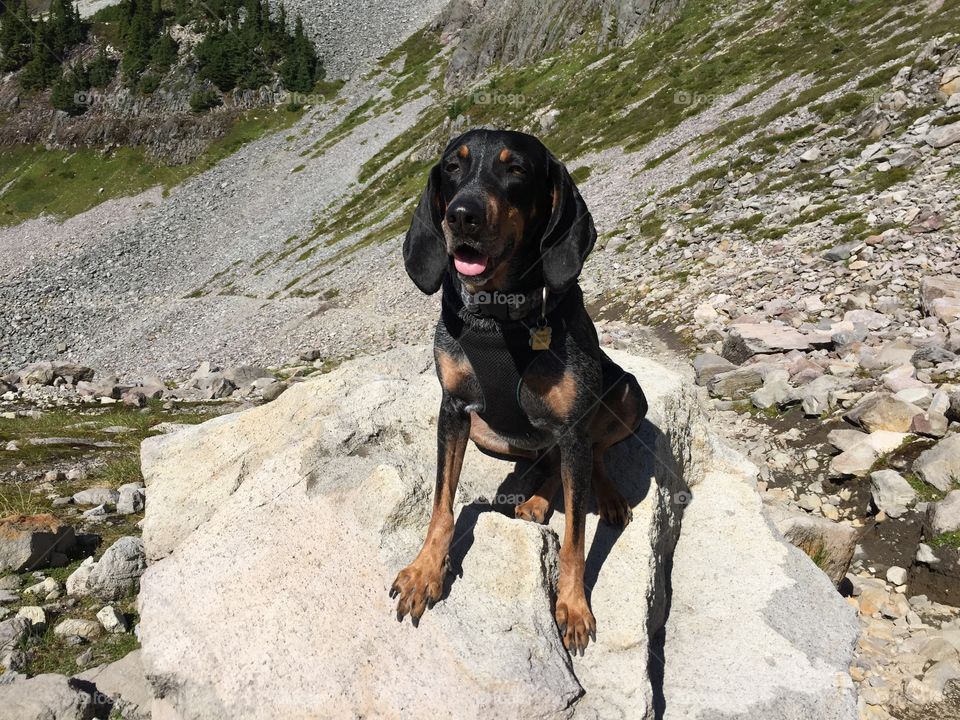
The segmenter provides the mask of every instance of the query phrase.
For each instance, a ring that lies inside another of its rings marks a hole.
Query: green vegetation
[[[60,76],[62,60],[73,48],[85,40],[88,26],[82,22],[75,6],[65,0],[52,0],[47,15],[34,18],[27,6],[26,0],[13,0],[3,4],[0,19],[0,72],[22,71],[19,77],[20,86],[27,90],[37,90],[48,87]]]
[[[949,548],[960,549],[960,531],[954,531],[941,534],[929,540],[928,544],[934,548],[951,547]]]
[[[0,199],[0,226],[15,224],[44,213],[59,217],[71,217],[111,198],[131,195],[155,186],[170,188],[190,177],[209,168],[247,143],[269,132],[288,127],[302,115],[301,111],[268,108],[248,112],[240,116],[227,133],[211,145],[205,154],[190,164],[172,167],[149,160],[141,150],[136,148],[119,148],[108,153],[85,149],[72,152],[21,146],[0,148],[0,187],[7,188]]]
[[[107,86],[115,76],[118,62],[106,56],[104,44],[114,44],[123,55],[118,67],[127,86],[148,95],[159,88],[164,77],[178,61],[179,46],[169,33],[172,25],[190,23],[205,36],[193,51],[201,80],[208,81],[225,93],[235,88],[256,89],[279,77],[287,91],[309,93],[324,74],[315,47],[305,33],[301,17],[297,15],[291,31],[282,1],[277,12],[272,12],[268,0],[176,0],[172,3],[159,0],[125,0],[96,12],[90,22],[82,21],[74,5],[66,0],[52,0],[48,14],[34,17],[23,0],[0,4],[0,72],[20,71],[16,80],[28,92],[53,86],[52,106],[75,116],[88,110],[88,105],[74,101],[77,94],[90,88]],[[86,41],[91,32],[98,36],[99,52],[89,69],[80,60],[66,64],[72,50]],[[190,102],[195,113],[218,105],[208,97],[196,96]]]

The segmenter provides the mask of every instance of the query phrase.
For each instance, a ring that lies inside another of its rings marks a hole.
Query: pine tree
[[[302,18],[298,15],[296,20],[294,34],[281,69],[281,75],[284,86],[287,90],[295,92],[309,92],[313,87],[316,81],[317,59],[313,45],[306,36],[303,25]]]
[[[101,45],[96,56],[90,65],[88,71],[90,86],[98,88],[106,87],[112,81],[116,71],[116,62],[106,54],[104,46]]]

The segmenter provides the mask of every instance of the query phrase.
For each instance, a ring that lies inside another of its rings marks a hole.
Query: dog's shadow
[[[516,505],[532,495],[545,479],[543,469],[532,461],[519,461],[501,483],[492,502],[474,502],[462,508],[456,522],[449,554],[450,570],[445,581],[443,598],[447,597],[458,578],[463,576],[463,562],[475,541],[474,530],[479,516],[486,512],[498,512],[513,519]],[[648,420],[644,420],[636,433],[609,449],[605,458],[610,479],[627,501],[633,509],[646,498],[651,488],[655,467],[655,450],[660,439],[661,431]],[[597,524],[593,537],[587,539],[588,549],[585,564],[585,586],[589,603],[591,591],[598,581],[603,565],[626,528],[608,526],[602,521]],[[565,512],[561,489],[553,499],[551,512]],[[597,513],[592,491],[588,507],[590,513]]]

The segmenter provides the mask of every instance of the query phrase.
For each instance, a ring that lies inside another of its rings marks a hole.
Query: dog
[[[441,599],[454,527],[453,505],[467,442],[471,439],[481,451],[504,459],[532,461],[546,470],[544,484],[514,511],[519,519],[546,523],[556,491],[562,486],[565,521],[554,615],[567,651],[582,654],[591,639],[596,640],[596,624],[584,591],[585,519],[591,486],[603,521],[623,527],[632,519],[629,504],[607,476],[603,457],[608,448],[632,435],[647,412],[647,402],[636,378],[616,365],[602,350],[577,281],[597,237],[592,218],[568,171],[536,137],[518,132],[477,129],[453,139],[431,171],[402,247],[405,270],[422,293],[433,294],[442,288],[442,310],[434,341],[435,366],[443,394],[438,419],[438,461],[432,513],[423,547],[412,563],[398,574],[389,594],[398,599],[397,620],[409,614],[416,625],[426,608]]]

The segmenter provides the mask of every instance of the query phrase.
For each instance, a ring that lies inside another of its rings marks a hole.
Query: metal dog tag
[[[530,347],[535,351],[549,350],[552,339],[552,328],[548,325],[543,327],[531,328],[530,333]]]

